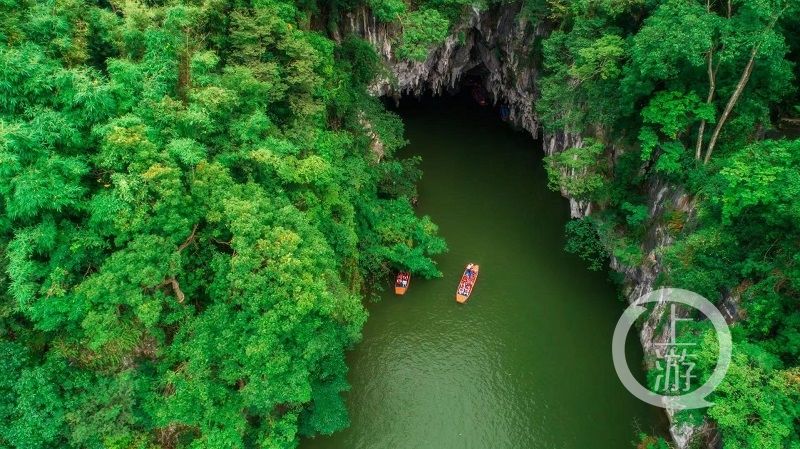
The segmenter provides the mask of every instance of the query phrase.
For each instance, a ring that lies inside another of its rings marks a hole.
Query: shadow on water
[[[418,212],[433,217],[451,250],[437,260],[444,277],[432,281],[413,279],[408,293],[401,298],[387,292],[380,303],[368,305],[370,314],[362,342],[348,355],[352,390],[346,395],[352,426],[332,436],[304,440],[301,448],[410,449],[631,448],[638,431],[652,432],[663,427],[657,410],[639,402],[624,389],[615,375],[609,350],[613,328],[624,307],[606,273],[591,273],[576,256],[565,253],[563,226],[569,218],[567,200],[548,190],[540,143],[500,122],[496,108],[478,106],[468,96],[404,101],[398,112],[404,119],[409,146],[399,156],[422,155],[423,179],[419,186]],[[468,261],[481,264],[481,274],[471,300],[465,305],[456,305],[454,295],[459,276]],[[630,336],[628,357],[634,367],[641,358],[641,351]]]

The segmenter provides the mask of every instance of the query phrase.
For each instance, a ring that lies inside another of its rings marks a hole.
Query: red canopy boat
[[[467,265],[467,266],[461,279],[456,292],[456,301],[459,303],[464,303],[467,301],[471,294],[478,277],[479,271],[479,265],[471,263]]]
[[[396,278],[395,287],[395,293],[398,295],[404,295],[406,292],[410,284],[410,274],[407,272],[399,272]]]

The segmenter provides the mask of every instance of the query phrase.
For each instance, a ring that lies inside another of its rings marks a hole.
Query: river
[[[404,100],[399,111],[406,125],[406,135],[410,143],[400,156],[421,155],[424,175],[419,187],[418,213],[432,216],[451,251],[437,259],[444,278],[428,281],[413,278],[407,295],[397,298],[388,288],[381,301],[368,306],[370,315],[361,342],[348,356],[352,389],[346,396],[352,422],[349,428],[332,436],[303,440],[301,449],[510,449],[539,448],[578,449],[630,449],[639,430],[649,432],[660,427],[658,411],[633,398],[618,381],[613,368],[610,346],[614,326],[624,307],[606,273],[591,273],[578,258],[564,252],[564,225],[569,217],[567,200],[548,190],[539,142],[501,122],[492,108],[480,108],[467,97],[418,101]],[[480,263],[480,277],[467,305],[458,305],[453,298],[458,280],[467,262]],[[628,359],[633,367],[641,360],[641,352],[630,335]]]

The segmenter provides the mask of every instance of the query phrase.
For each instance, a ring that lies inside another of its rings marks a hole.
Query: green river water
[[[659,412],[633,398],[616,379],[609,346],[615,324],[624,307],[606,274],[589,272],[578,258],[564,252],[564,226],[569,216],[567,200],[548,190],[540,145],[525,132],[516,132],[498,119],[496,111],[476,106],[467,97],[416,102],[405,99],[401,110],[410,144],[400,156],[421,155],[424,175],[419,187],[418,213],[432,216],[451,251],[437,259],[444,278],[429,281],[413,278],[407,295],[399,298],[387,290],[381,302],[368,305],[370,315],[361,342],[348,356],[352,389],[346,396],[352,422],[349,428],[332,436],[303,440],[301,449],[517,449],[534,448],[629,449],[639,430],[652,432],[659,427]],[[458,305],[453,298],[458,281],[467,262],[480,263],[480,277],[467,305]],[[629,362],[634,368],[642,358],[633,336],[629,336]]]

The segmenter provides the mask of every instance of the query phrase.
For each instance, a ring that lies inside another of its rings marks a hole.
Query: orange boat
[[[467,265],[467,266],[461,279],[456,292],[456,301],[463,304],[467,301],[471,294],[478,277],[479,271],[479,265],[471,263]]]
[[[396,278],[395,287],[395,293],[398,295],[404,295],[406,292],[410,284],[410,274],[407,272],[399,272]]]

